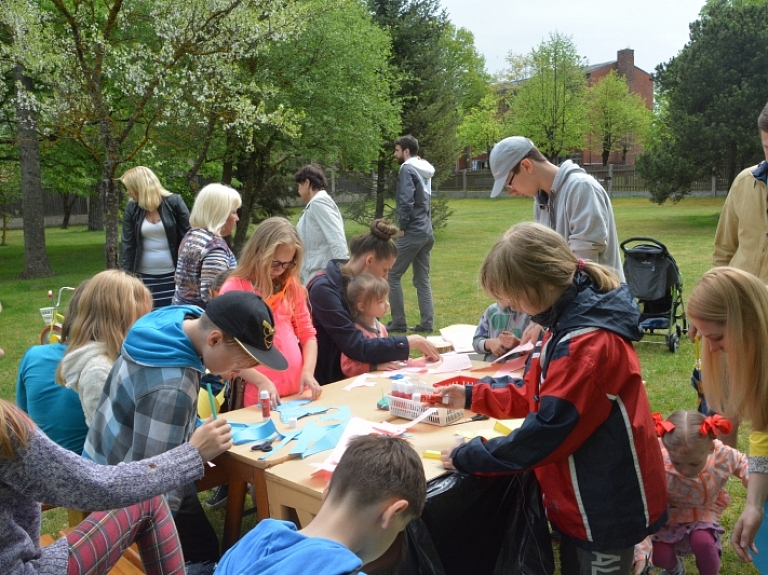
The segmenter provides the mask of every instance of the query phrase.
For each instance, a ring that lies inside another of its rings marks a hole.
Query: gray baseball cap
[[[495,179],[490,198],[498,196],[507,180],[510,171],[515,168],[534,146],[533,142],[527,138],[519,136],[506,137],[495,145],[490,154],[490,166],[492,174]]]

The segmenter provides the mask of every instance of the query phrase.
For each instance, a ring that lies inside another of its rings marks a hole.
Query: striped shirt
[[[205,308],[211,296],[210,287],[220,272],[235,268],[237,264],[236,258],[224,239],[203,228],[193,228],[183,237],[179,250],[179,254],[175,277],[176,290],[172,301],[173,305],[195,305]]]

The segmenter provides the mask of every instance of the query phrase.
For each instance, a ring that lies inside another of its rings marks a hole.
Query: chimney
[[[634,71],[635,67],[634,62],[634,50],[630,49],[624,49],[617,52],[617,73],[626,79],[630,92],[633,92],[634,76]]]

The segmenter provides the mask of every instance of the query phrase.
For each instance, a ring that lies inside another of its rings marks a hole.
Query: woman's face
[[[309,178],[302,182],[298,184],[298,193],[304,203],[308,203],[312,196],[312,192]]]
[[[369,273],[377,278],[387,279],[389,272],[395,261],[396,257],[380,259],[376,259],[374,255],[371,255],[365,259],[365,266],[361,273]]]
[[[296,249],[286,244],[279,244],[275,250],[270,268],[270,276],[272,280],[280,276],[286,271],[296,266],[295,263]]]
[[[725,353],[727,350],[726,325],[723,323],[718,323],[691,318],[691,322],[695,325],[700,335],[705,338],[711,352],[721,351]]]
[[[237,208],[234,208],[231,212],[220,232],[221,237],[225,237],[229,236],[232,232],[236,223],[240,220],[237,214]]]

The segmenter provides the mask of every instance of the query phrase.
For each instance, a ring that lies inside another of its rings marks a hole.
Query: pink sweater
[[[342,353],[340,362],[343,374],[347,377],[352,377],[372,371],[376,368],[370,364],[355,360]],[[384,325],[380,323],[378,319],[375,319],[377,332],[373,331],[368,327],[355,322],[355,327],[362,332],[365,338],[370,339],[384,338],[388,337],[388,333]]]
[[[281,397],[298,393],[303,362],[301,347],[308,341],[316,339],[316,333],[307,304],[306,292],[296,279],[292,278],[281,292],[265,299],[272,309],[275,325],[274,344],[285,357],[289,367],[284,371],[275,371],[260,365],[257,369],[274,383]],[[261,295],[248,280],[237,278],[229,278],[223,286],[220,293],[231,291],[252,291],[258,295]],[[258,403],[258,390],[254,384],[245,387],[244,406],[250,406]],[[286,297],[286,292],[295,294],[293,298]]]

